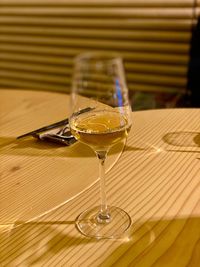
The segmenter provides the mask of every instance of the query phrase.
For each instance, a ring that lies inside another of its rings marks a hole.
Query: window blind
[[[76,0],[72,1],[68,0],[21,0],[0,0],[0,87],[15,88],[25,88],[47,90],[54,90],[64,92],[69,91],[71,81],[73,57],[82,52],[89,51],[115,51],[120,53],[124,60],[128,86],[131,91],[184,93],[186,89],[191,34],[194,12],[194,5],[193,0],[98,0]],[[198,0],[198,13],[200,6],[200,0]]]
[[[200,16],[200,0],[197,0],[196,14],[196,17],[199,18]]]

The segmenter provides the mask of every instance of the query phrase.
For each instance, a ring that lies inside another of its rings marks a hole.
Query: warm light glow
[[[162,148],[152,145],[146,144],[149,145],[149,150],[152,151],[148,154],[154,154],[164,152],[166,151]]]

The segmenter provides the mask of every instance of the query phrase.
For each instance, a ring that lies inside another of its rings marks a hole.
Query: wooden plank
[[[36,56],[16,54],[7,54],[3,53],[5,54],[0,55],[0,67],[3,69],[12,69],[30,71],[32,72],[37,71],[47,73],[61,74],[72,73],[72,69],[73,59],[71,58],[55,57],[45,57],[41,58],[40,56]],[[133,62],[124,62],[125,68],[127,72],[142,73],[150,73],[166,75],[179,76],[187,76],[187,67],[183,65],[179,65],[175,66],[172,64],[161,64]]]
[[[188,54],[189,50],[189,44],[185,43],[157,42],[147,42],[137,41],[133,42],[129,41],[117,40],[115,43],[111,40],[96,39],[70,38],[60,38],[62,37],[57,38],[38,36],[20,36],[15,34],[11,35],[1,34],[1,43],[9,42],[15,44],[26,44],[34,45],[32,44],[38,45],[61,46],[59,47],[67,46],[75,48],[75,47],[79,48],[96,49],[116,50],[127,51],[143,51],[143,52],[147,51],[151,52],[160,51],[168,53],[168,54],[173,53],[181,54],[184,53]]]
[[[163,8],[148,8],[144,7],[140,8],[139,7],[131,8],[122,7],[118,8],[112,7],[106,9],[101,7],[95,8],[89,8],[91,7],[86,8],[72,7],[68,8],[58,7],[56,6],[52,8],[50,7],[38,7],[40,8],[35,7],[29,8],[31,7],[14,7],[2,7],[0,10],[0,15],[15,15],[34,16],[32,15],[39,16],[50,16],[55,15],[53,16],[84,17],[98,17],[102,18],[106,17],[117,18],[121,18],[125,17],[126,18],[130,17],[141,18],[170,18],[174,19],[183,18],[192,18],[193,15],[192,8],[185,7],[181,8],[180,7],[172,8],[167,7]]]
[[[189,43],[192,34],[188,31],[179,32],[154,30],[153,32],[149,31],[141,30],[131,30],[133,31],[122,29],[124,30],[114,29],[96,29],[74,28],[75,29],[60,27],[51,27],[43,26],[35,27],[23,25],[22,27],[12,25],[14,26],[1,26],[0,32],[3,34],[12,35],[21,35],[22,39],[24,35],[29,36],[33,35],[36,36],[44,36],[56,38],[58,37],[73,38],[71,37],[82,38],[99,38],[111,40],[113,39],[118,40],[122,39],[125,41],[132,41],[137,40],[148,41],[171,42],[178,42]]]
[[[55,84],[60,84],[62,85],[67,83],[69,84],[71,80],[72,75],[72,71],[67,71],[66,69],[66,75],[55,73],[54,74],[50,73],[41,72],[39,71],[31,72],[24,70],[23,72],[18,69],[15,70],[11,69],[6,70],[2,69],[0,75],[1,77],[10,79],[11,78],[18,78],[16,79],[39,81],[50,83],[51,82]],[[184,87],[185,87],[187,81],[187,77],[179,77],[175,76],[175,77],[172,76],[159,74],[157,75],[149,73],[141,73],[127,72],[126,76],[127,76],[128,81],[135,83],[141,82],[145,84],[157,85],[156,84],[171,86]],[[105,88],[107,88],[106,85]]]
[[[45,46],[29,44],[30,45],[22,44],[18,44],[4,43],[0,43],[0,47],[2,54],[6,53],[13,54],[21,54],[22,58],[29,56],[32,60],[32,55],[36,56],[41,56],[41,59],[46,58],[50,56],[50,58],[54,58],[56,56],[65,58],[68,57],[73,57],[80,53],[87,52],[86,48],[63,47],[49,46]],[[184,65],[188,63],[189,54],[165,53],[160,53],[156,51],[150,53],[146,51],[117,51],[115,52],[119,52],[127,62],[137,62],[160,63],[172,63],[175,65]],[[102,50],[94,49],[94,51],[106,51]],[[56,65],[57,60],[55,60]]]
[[[76,5],[93,6],[99,5],[114,6],[112,5],[119,6],[146,6],[150,7],[161,6],[186,7],[190,6],[190,8],[193,4],[192,0],[175,0],[177,1],[171,0],[120,0],[94,0],[84,0],[84,2],[81,0],[74,0],[73,2],[69,0],[56,0],[56,5],[65,5],[72,6]],[[7,5],[44,5],[43,1],[35,0],[2,0],[1,3]],[[52,0],[45,0],[45,4],[50,5],[55,5],[55,2]]]
[[[104,18],[103,20],[98,18],[78,18],[80,17],[72,18],[67,17],[65,18],[59,17],[55,17],[48,18],[50,17],[36,16],[19,16],[11,15],[13,16],[7,15],[1,15],[0,19],[1,25],[31,25],[48,26],[71,27],[75,27],[80,28],[80,26],[89,28],[94,29],[92,28],[121,29],[142,29],[167,30],[177,31],[178,30],[183,31],[187,31],[191,29],[192,23],[190,19],[168,19],[162,18],[158,19],[158,18],[151,19],[145,18],[141,19],[137,18],[121,19],[119,24],[119,20],[114,18]]]

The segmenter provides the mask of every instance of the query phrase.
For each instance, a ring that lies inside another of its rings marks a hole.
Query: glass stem
[[[98,222],[102,223],[106,223],[110,221],[110,215],[107,208],[106,190],[105,187],[105,162],[107,155],[107,151],[97,151],[96,153],[99,160],[99,169],[100,187],[101,205],[101,207],[98,216]]]

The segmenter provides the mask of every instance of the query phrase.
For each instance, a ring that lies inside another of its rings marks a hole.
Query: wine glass
[[[75,58],[73,81],[72,83],[71,104],[73,110],[69,122],[71,132],[77,140],[91,147],[95,153],[99,161],[99,169],[100,187],[101,203],[98,207],[93,207],[81,213],[76,220],[76,225],[80,232],[86,236],[98,238],[120,238],[127,230],[131,224],[131,218],[125,211],[118,207],[108,206],[107,204],[105,186],[105,162],[108,151],[114,145],[126,139],[131,126],[131,110],[128,97],[128,90],[126,85],[122,59],[117,55],[113,53],[100,53],[94,52],[82,54]]]

